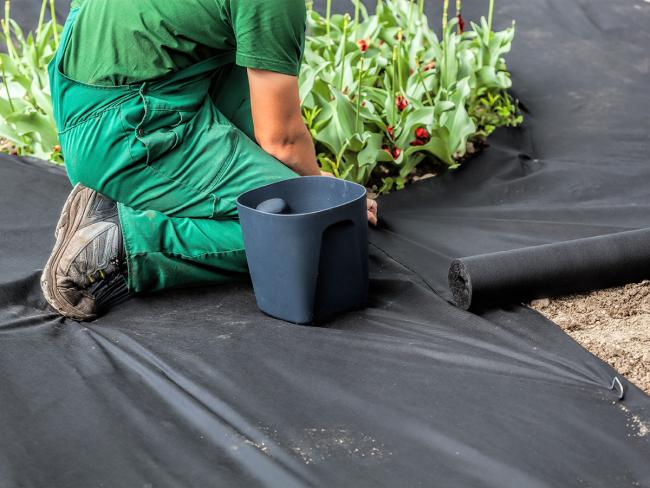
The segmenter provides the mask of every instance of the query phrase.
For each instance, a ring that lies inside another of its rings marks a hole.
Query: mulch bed
[[[650,395],[650,279],[640,283],[559,298],[535,300],[529,305],[557,324],[580,344],[595,355],[607,362],[640,388]]]

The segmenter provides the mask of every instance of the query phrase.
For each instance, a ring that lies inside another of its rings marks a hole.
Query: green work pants
[[[89,85],[68,78],[60,69],[60,62],[78,11],[73,9],[65,25],[60,48],[49,68],[54,112],[69,178],[73,184],[80,183],[97,191],[118,202],[119,216],[124,239],[130,290],[136,292],[183,286],[225,282],[242,277],[247,271],[242,235],[236,209],[236,199],[241,193],[275,181],[296,177],[294,172],[264,151],[254,142],[246,70],[234,65],[231,52],[212,58],[158,80],[138,84],[112,87]]]

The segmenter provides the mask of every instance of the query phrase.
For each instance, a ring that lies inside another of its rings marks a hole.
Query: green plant
[[[500,126],[516,126],[523,122],[523,116],[519,114],[515,103],[510,95],[503,91],[487,90],[479,97],[477,97],[471,101],[470,110],[471,116],[474,121],[477,128],[476,136],[484,139],[488,137],[493,130]]]
[[[305,121],[316,143],[319,163],[337,176],[365,184],[376,180],[379,193],[402,187],[418,165],[425,162],[454,169],[465,155],[468,141],[484,139],[495,127],[521,123],[515,103],[507,92],[511,84],[503,56],[509,51],[514,34],[514,26],[500,32],[491,31],[493,0],[489,2],[489,17],[471,25],[471,31],[464,31],[464,23],[460,14],[461,2],[456,1],[456,17],[448,19],[448,0],[443,2],[442,39],[438,38],[428,24],[421,1],[407,0],[378,0],[375,15],[368,15],[366,8],[357,0],[353,0],[356,16],[330,14],[330,2],[325,17],[310,9],[308,15],[309,30],[300,78],[300,90]]]
[[[43,0],[36,32],[25,35],[20,27],[10,16],[11,1],[5,1],[5,13],[2,26],[7,53],[0,53],[0,67],[2,78],[2,85],[0,89],[0,137],[9,142],[14,153],[22,155],[31,155],[58,163],[63,162],[58,143],[56,128],[53,118],[47,67],[58,45],[60,28],[54,21],[43,22],[48,5],[53,19],[55,19],[54,0]]]
[[[456,17],[448,19],[449,0],[443,0],[442,38],[438,38],[428,24],[422,0],[379,0],[373,16],[359,0],[353,0],[355,15],[331,15],[331,0],[328,0],[325,18],[310,8],[308,12],[309,35],[306,42],[299,82],[305,122],[316,143],[318,161],[324,169],[340,177],[364,184],[373,184],[380,193],[401,188],[420,165],[429,168],[456,168],[465,156],[469,142],[483,141],[496,127],[518,125],[522,120],[516,103],[507,91],[511,84],[503,56],[509,51],[514,34],[514,26],[499,32],[492,31],[493,0],[489,0],[489,17],[471,25],[471,30],[465,31],[460,0],[456,0]],[[36,33],[26,35],[10,17],[10,2],[6,1],[2,28],[8,52],[0,54],[2,85],[0,89],[0,138],[10,142],[12,152],[39,157],[58,163],[63,161],[52,113],[47,67],[58,45],[61,28],[55,21],[43,22],[47,9],[54,20],[54,0],[43,0]]]

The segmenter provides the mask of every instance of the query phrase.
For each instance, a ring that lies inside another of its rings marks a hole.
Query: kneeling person
[[[91,320],[108,307],[135,292],[230,281],[248,272],[235,201],[241,193],[272,182],[295,177],[320,174],[312,140],[301,116],[297,80],[304,43],[305,11],[304,0],[189,0],[177,3],[166,0],[76,0],[64,28],[61,44],[49,68],[54,112],[69,178],[75,186],[64,206],[55,232],[56,244],[44,270],[41,283],[46,300],[62,315],[79,320]],[[369,200],[368,220],[376,223],[376,205]]]

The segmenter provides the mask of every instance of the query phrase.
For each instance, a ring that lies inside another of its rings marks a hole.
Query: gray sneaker
[[[91,320],[108,307],[128,298],[123,241],[116,203],[91,189],[77,184],[67,198],[55,231],[56,244],[41,276],[41,286],[44,296],[50,305],[62,315],[77,320]]]

